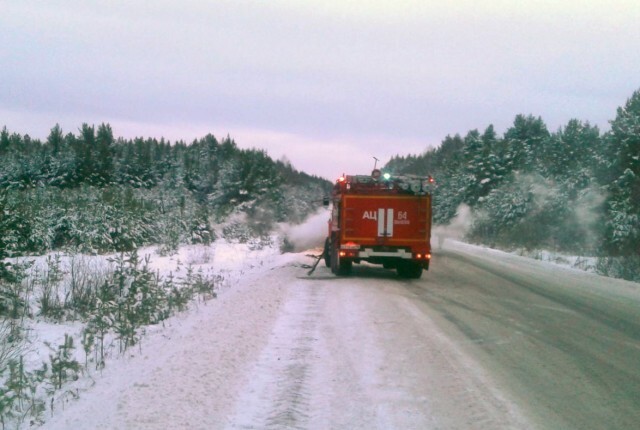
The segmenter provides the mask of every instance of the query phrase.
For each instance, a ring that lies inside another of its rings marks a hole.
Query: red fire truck
[[[431,226],[431,190],[434,180],[430,177],[404,176],[393,177],[375,168],[371,175],[362,175],[344,176],[338,179],[332,191],[332,213],[323,255],[326,265],[337,275],[346,275],[350,273],[353,263],[367,262],[375,264],[382,264],[385,268],[396,269],[400,277],[409,278],[420,278],[424,269],[428,269],[431,256],[430,244]]]

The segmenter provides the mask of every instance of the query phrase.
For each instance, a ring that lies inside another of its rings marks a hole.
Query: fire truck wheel
[[[323,256],[326,267],[331,267],[331,261],[330,242],[328,237],[325,241]]]
[[[398,265],[397,270],[398,276],[402,278],[411,279],[418,279],[422,276],[423,268],[421,265],[413,262],[405,262]]]
[[[351,273],[352,267],[353,262],[350,260],[344,261],[346,260],[342,260],[339,262],[338,275],[345,276],[349,275]]]
[[[331,246],[331,254],[330,258],[331,270],[333,274],[340,276],[344,276],[348,275],[351,271],[352,267],[352,260],[344,260],[340,257],[339,253],[339,249],[335,246]]]
[[[331,249],[330,256],[330,265],[332,273],[337,275],[339,270],[339,257],[338,250],[333,244],[330,249]]]

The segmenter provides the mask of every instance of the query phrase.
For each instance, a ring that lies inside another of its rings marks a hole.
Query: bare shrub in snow
[[[45,405],[42,394],[38,388],[44,380],[47,368],[46,366],[34,371],[30,371],[25,368],[24,355],[28,352],[22,332],[22,327],[16,327],[15,321],[3,320],[0,324],[0,422],[3,428],[12,427],[17,423],[21,423],[28,419],[33,424],[42,423],[42,414],[45,409]]]
[[[19,357],[24,351],[24,342],[20,335],[16,336],[16,328],[14,323],[9,320],[0,320],[0,369],[5,369],[10,361]]]
[[[48,256],[46,262],[46,267],[39,277],[37,276],[40,286],[40,295],[38,299],[40,307],[40,315],[47,317],[56,317],[60,318],[64,312],[62,303],[59,292],[60,282],[63,278],[63,274],[61,268],[60,254],[54,256]]]

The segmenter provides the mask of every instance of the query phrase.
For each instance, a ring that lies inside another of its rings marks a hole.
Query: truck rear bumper
[[[431,254],[427,251],[408,248],[381,247],[379,248],[368,246],[359,246],[356,244],[348,243],[340,246],[339,255],[342,260],[357,263],[364,261],[374,264],[381,264],[386,268],[393,268],[413,266],[418,266],[428,270]]]
[[[377,251],[373,249],[369,248],[364,248],[358,252],[358,257],[363,259],[374,258],[383,258],[388,257],[406,259],[412,259],[413,255],[411,252],[404,249],[400,249],[392,251]]]

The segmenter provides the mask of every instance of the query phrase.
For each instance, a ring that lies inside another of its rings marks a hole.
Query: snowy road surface
[[[352,277],[336,279],[321,265],[310,280],[301,264],[312,262],[300,253],[277,257],[278,263],[244,275],[240,284],[222,293],[218,299],[174,319],[170,327],[149,337],[135,355],[110,364],[92,388],[49,421],[44,428],[149,429],[376,429],[633,428],[640,420],[640,285],[603,278],[509,255],[453,243],[435,255],[431,270],[419,281],[398,280],[393,272],[370,266],[356,267]]]

